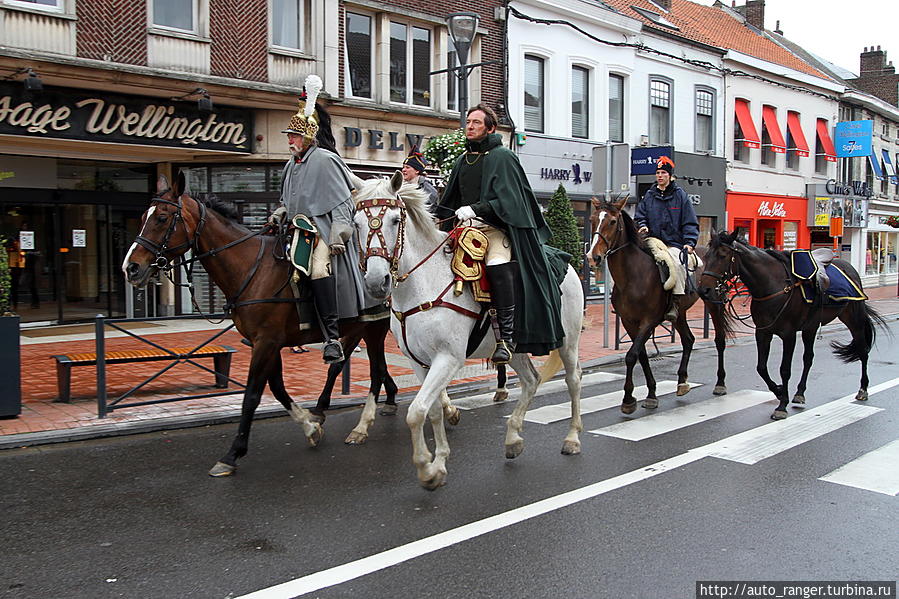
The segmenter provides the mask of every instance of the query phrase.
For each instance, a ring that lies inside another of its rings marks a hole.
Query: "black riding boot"
[[[323,361],[329,364],[343,361],[344,357],[341,345],[339,341],[338,314],[338,309],[335,277],[331,276],[310,280],[315,307],[318,313],[320,324],[325,341],[323,348]]]
[[[678,316],[678,311],[677,304],[680,298],[684,298],[684,294],[672,294],[668,311],[665,315],[663,320],[671,322],[673,325],[676,321]]]
[[[514,330],[515,300],[515,270],[519,267],[515,261],[503,264],[487,266],[487,272],[490,288],[493,308],[495,312],[494,319],[494,325],[497,331],[497,343],[491,361],[495,364],[506,364],[510,361],[513,350],[512,342]]]

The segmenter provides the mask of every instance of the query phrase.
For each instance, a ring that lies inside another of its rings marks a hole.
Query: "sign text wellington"
[[[191,103],[175,104],[154,99],[129,96],[70,94],[57,88],[29,95],[20,86],[0,85],[0,134],[24,135],[56,138],[211,149],[244,152],[250,152],[249,140],[252,134],[252,119],[249,112],[235,109],[219,108],[213,113],[202,113]]]

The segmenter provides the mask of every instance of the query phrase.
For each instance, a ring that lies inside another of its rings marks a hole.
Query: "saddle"
[[[790,252],[791,274],[804,283],[800,286],[804,301],[810,304],[814,302],[818,293],[822,293],[828,302],[857,301],[868,299],[863,291],[837,266],[831,263],[835,257],[833,251],[828,248],[820,248],[813,250],[794,250]]]
[[[675,262],[668,250],[667,245],[659,239],[654,237],[646,237],[645,242],[651,254],[659,267],[662,285],[665,291],[669,291],[675,287],[675,269],[680,267]]]
[[[491,300],[486,274],[485,258],[488,246],[488,239],[483,232],[473,227],[463,227],[455,237],[455,242],[452,249],[453,255],[451,262],[451,269],[455,276],[454,295],[458,296],[462,293],[465,282],[470,282],[473,296],[476,301],[488,304]]]

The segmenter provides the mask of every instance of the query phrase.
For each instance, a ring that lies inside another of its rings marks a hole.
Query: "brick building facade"
[[[887,54],[878,45],[875,49],[872,45],[870,49],[866,47],[860,55],[860,72],[858,78],[847,80],[850,84],[857,88],[883,100],[894,106],[899,106],[899,77],[892,62],[887,62]]]

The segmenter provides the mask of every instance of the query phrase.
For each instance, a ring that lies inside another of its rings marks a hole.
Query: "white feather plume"
[[[323,83],[320,77],[314,74],[309,74],[305,80],[304,85],[306,93],[306,102],[304,112],[305,116],[308,117],[314,113],[317,98],[323,87]]]

